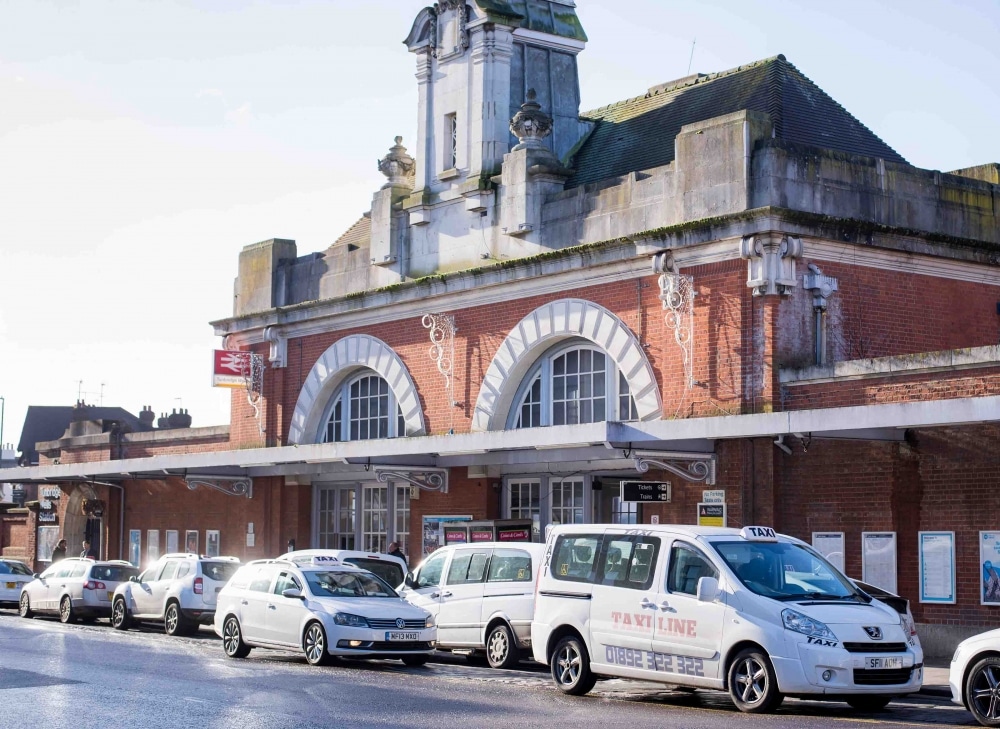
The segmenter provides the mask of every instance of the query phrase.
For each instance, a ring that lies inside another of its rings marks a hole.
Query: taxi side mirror
[[[697,585],[696,595],[698,602],[711,602],[715,600],[719,593],[719,581],[713,577],[707,576],[699,578]]]
[[[413,589],[417,589],[417,583],[412,572],[408,572],[405,577],[404,581],[404,585],[409,588]]]
[[[131,582],[138,583],[139,581],[139,576],[137,575],[133,575],[129,577],[129,581]]]
[[[282,591],[282,596],[286,598],[292,598],[303,599],[303,595],[300,589],[294,588],[289,588]]]

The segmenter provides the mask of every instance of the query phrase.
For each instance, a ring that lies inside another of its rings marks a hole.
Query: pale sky
[[[246,245],[273,237],[295,238],[300,255],[325,248],[365,211],[384,180],[375,165],[399,134],[412,146],[416,128],[415,61],[402,43],[425,0],[76,0],[0,0],[0,396],[5,397],[4,441],[17,443],[27,405],[73,405],[81,388],[87,402],[139,411],[144,404],[160,413],[184,406],[197,427],[229,423],[229,391],[210,388],[211,351],[222,346],[207,322],[230,315],[238,252]],[[1000,1],[843,0],[833,3],[780,0],[577,0],[579,15],[590,40],[579,60],[583,111],[642,94],[648,87],[687,75],[694,41],[692,72],[713,73],[780,53],[914,165],[943,171],[1000,160],[1000,50]]]

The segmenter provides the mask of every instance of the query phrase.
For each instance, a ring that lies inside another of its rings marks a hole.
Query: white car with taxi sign
[[[245,658],[253,647],[303,650],[309,664],[322,665],[329,663],[333,657],[398,658],[411,667],[424,664],[433,651],[436,639],[436,627],[430,613],[405,601],[383,580],[371,572],[342,562],[336,557],[313,553],[295,558],[257,560],[242,566],[219,593],[214,620],[214,630],[222,639],[224,651],[231,658]]]
[[[919,691],[923,679],[923,653],[911,622],[894,609],[863,592],[807,544],[762,525],[739,529],[677,525],[571,525],[554,527],[548,536],[532,624],[532,644],[535,660],[550,665],[554,681],[565,694],[587,694],[599,676],[625,677],[692,688],[727,690],[740,711],[759,714],[775,709],[786,696],[843,700],[858,710],[880,711],[892,698]]]

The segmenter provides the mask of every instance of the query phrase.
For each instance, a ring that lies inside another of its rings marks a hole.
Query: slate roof
[[[38,454],[35,447],[37,443],[51,441],[61,438],[69,427],[72,420],[74,407],[70,406],[28,406],[17,449],[21,454],[21,461],[30,464],[37,464]],[[134,432],[151,430],[131,413],[119,407],[95,407],[87,406],[87,420],[120,421],[127,431]]]
[[[776,138],[798,144],[906,163],[903,158],[803,74],[781,55],[715,74],[694,76],[652,89],[645,95],[582,114],[597,124],[570,163],[576,171],[567,183],[568,188],[667,164],[674,160],[674,140],[682,126],[743,110],[759,111],[770,115]]]
[[[371,232],[371,220],[369,215],[365,215],[357,221],[333,243],[331,247],[340,246],[347,246],[368,247],[370,244]]]

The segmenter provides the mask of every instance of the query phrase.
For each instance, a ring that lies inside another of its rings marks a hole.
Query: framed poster
[[[217,557],[220,553],[220,530],[206,530],[206,543],[206,548],[205,555],[211,557]]]
[[[38,561],[45,562],[51,562],[53,551],[59,540],[59,526],[42,526],[37,528],[37,534],[36,557]],[[71,555],[76,557],[76,554]]]
[[[981,587],[981,605],[1000,605],[1000,531],[980,531],[980,564],[982,580]]]
[[[862,532],[862,580],[876,586],[893,593],[897,593],[897,555],[896,532]]]
[[[723,527],[727,526],[727,508],[725,504],[721,503],[698,503],[697,508],[697,526],[710,526]]]
[[[175,553],[179,551],[178,536],[178,530],[166,530],[165,534],[166,548],[166,553]]]
[[[186,530],[185,537],[185,552],[197,554],[199,553],[199,534],[198,530]]]
[[[918,533],[919,555],[920,593],[919,599],[920,603],[937,603],[954,604],[956,600],[955,555],[955,532],[940,532],[922,531]]]
[[[160,556],[159,545],[159,530],[147,530],[147,563],[151,563],[157,560]]]
[[[129,530],[129,562],[134,566],[138,567],[140,563],[141,553],[141,530]]]
[[[845,532],[812,532],[812,547],[818,552],[839,570],[843,573],[845,570]]]
[[[444,537],[441,522],[472,521],[472,515],[434,515],[436,516],[425,515],[422,519],[422,547],[424,556],[428,555],[444,544]]]

